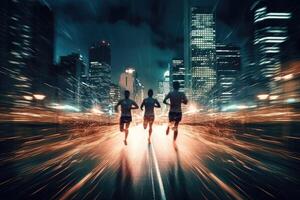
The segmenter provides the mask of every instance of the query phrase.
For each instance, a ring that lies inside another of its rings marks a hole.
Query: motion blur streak
[[[93,121],[84,120],[80,123],[75,123],[74,119],[82,114],[70,114],[61,115],[60,125],[42,123],[30,126],[27,119],[25,124],[12,126],[2,123],[0,143],[1,147],[4,151],[1,155],[0,170],[7,173],[1,173],[0,182],[2,195],[13,198],[27,197],[38,198],[43,198],[45,193],[50,199],[154,199],[226,199],[285,198],[292,197],[298,193],[299,179],[297,171],[300,163],[299,144],[300,138],[288,128],[277,129],[275,124],[268,127],[250,126],[242,123],[238,126],[227,119],[225,115],[213,116],[217,121],[202,121],[197,116],[199,124],[188,118],[183,121],[187,124],[179,127],[179,136],[176,146],[172,141],[172,134],[165,136],[166,123],[154,124],[152,146],[147,145],[147,133],[140,124],[132,124],[127,147],[122,144],[123,134],[118,132],[118,127],[105,120]],[[299,117],[283,111],[278,110],[271,115],[279,120],[286,120]],[[257,119],[265,115],[266,110],[255,111]],[[39,110],[37,115],[46,116],[46,112]],[[249,114],[238,118],[250,119]],[[23,115],[29,118],[33,120],[32,115]],[[238,115],[227,113],[237,117]]]

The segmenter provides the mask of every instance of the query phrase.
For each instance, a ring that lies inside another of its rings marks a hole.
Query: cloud
[[[91,44],[98,40],[105,39],[109,40],[112,44],[112,63],[114,71],[114,80],[127,64],[136,66],[137,70],[143,72],[141,75],[146,82],[150,83],[162,77],[162,73],[167,69],[167,64],[173,56],[177,57],[183,54],[183,0],[80,0],[48,0],[48,4],[52,7],[55,12],[57,21],[57,56],[69,53],[76,50],[81,49],[81,52],[87,56],[87,50]],[[252,17],[249,9],[254,0],[215,0],[211,1],[203,0],[198,0],[198,5],[212,6],[216,6],[217,10],[217,40],[222,42],[240,44],[244,41],[251,35]]]

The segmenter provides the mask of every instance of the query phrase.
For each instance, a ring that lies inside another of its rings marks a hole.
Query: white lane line
[[[148,159],[149,167],[149,171],[151,178],[152,190],[153,196],[153,200],[157,199],[156,198],[155,189],[154,181],[153,172],[152,161],[151,157],[151,153],[152,152],[148,151]]]
[[[162,200],[166,200],[166,197],[164,188],[161,175],[160,172],[157,159],[155,153],[154,149],[152,144],[150,145],[151,149],[154,163],[157,177],[159,185],[160,191],[160,195]]]

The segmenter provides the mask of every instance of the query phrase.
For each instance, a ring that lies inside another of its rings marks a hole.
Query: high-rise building
[[[272,93],[276,90],[276,86],[273,81],[280,71],[280,45],[288,39],[288,24],[292,16],[290,12],[283,11],[280,9],[272,7],[272,3],[265,1],[261,1],[253,6],[254,14],[254,43],[256,58],[257,72],[257,76],[259,76],[262,82],[267,82],[269,87],[265,89],[267,93]]]
[[[173,59],[170,68],[170,87],[172,87],[173,82],[178,81],[180,85],[180,87],[179,91],[184,92],[185,90],[185,70],[184,63],[183,59]]]
[[[134,94],[135,92],[135,86],[136,72],[134,68],[128,67],[127,67],[124,72],[120,75],[119,84],[122,90],[126,90],[130,91],[131,94]]]
[[[81,98],[81,88],[82,84],[81,82],[82,77],[85,73],[86,67],[83,61],[83,59],[81,55],[76,53],[72,53],[72,54],[60,57],[60,62],[58,66],[57,67],[57,87],[59,88],[59,92],[58,97],[59,101],[62,102],[80,107],[81,102],[83,95]]]
[[[49,89],[46,84],[49,80],[49,71],[53,63],[54,47],[54,18],[53,13],[49,8],[38,1],[31,0],[25,1],[1,0],[0,24],[0,75],[0,88],[1,102],[9,106],[17,107],[29,105],[34,99],[33,94],[41,94],[50,98]]]
[[[166,72],[165,70],[164,76],[162,80],[158,82],[158,86],[157,97],[160,102],[162,102],[165,97],[170,91],[170,81],[171,83],[170,76],[170,72],[168,69]]]
[[[141,103],[144,97],[144,86],[138,78],[135,69],[131,67],[127,67],[124,72],[120,75],[119,84],[121,88],[122,91],[126,90],[130,91],[131,95],[131,99],[132,97],[137,103]]]
[[[117,104],[121,97],[121,95],[120,86],[116,84],[112,83],[110,89],[110,96],[112,107],[112,108]]]
[[[189,26],[185,30],[189,38],[185,40],[185,51],[189,52],[184,55],[189,57],[184,59],[186,61],[185,65],[187,66],[186,73],[186,84],[188,88],[188,94],[192,100],[202,104],[207,104],[209,100],[208,95],[216,83],[216,42],[215,19],[215,14],[213,10],[208,8],[196,7],[191,6],[189,12],[188,16],[189,22],[184,26]]]
[[[93,92],[91,95],[92,100],[94,105],[100,106],[100,109],[105,112],[109,111],[110,99],[111,74],[111,52],[110,43],[106,41],[100,41],[93,45],[89,50],[89,72],[88,81],[89,85],[93,88]]]
[[[103,40],[99,42],[90,47],[89,52],[89,61],[92,62],[107,63],[105,64],[111,65],[111,54],[110,43],[107,41]]]
[[[216,46],[217,68],[217,103],[219,107],[221,107],[230,103],[237,92],[235,87],[234,86],[236,79],[237,79],[241,69],[241,64],[240,49],[241,48],[230,45],[218,44]]]

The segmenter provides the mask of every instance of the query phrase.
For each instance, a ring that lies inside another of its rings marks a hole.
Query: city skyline
[[[300,178],[298,174],[300,161],[300,4],[295,0],[114,0],[2,0],[0,11],[0,193],[1,199],[85,199],[122,200],[140,199],[144,200],[255,199],[298,199],[300,195]]]
[[[128,3],[116,1],[103,1],[103,4],[93,1],[86,3],[80,1],[76,2],[66,1],[46,1],[56,14],[57,26],[56,55],[56,59],[62,54],[66,54],[72,51],[78,51],[84,55],[87,60],[87,50],[94,41],[105,39],[109,41],[112,45],[112,56],[119,58],[112,60],[113,81],[117,82],[119,74],[121,73],[125,66],[133,66],[139,71],[143,71],[139,76],[144,80],[146,87],[154,80],[158,81],[163,78],[163,74],[172,58],[177,57],[183,57],[183,1],[173,1],[172,5],[169,1],[138,1],[140,2],[132,1]],[[199,6],[208,6],[215,7],[216,11],[216,25],[217,29],[216,38],[217,42],[228,44],[232,44],[241,48],[242,60],[244,64],[244,55],[248,48],[246,44],[250,40],[253,29],[252,21],[253,15],[251,8],[256,1],[233,1],[227,0],[218,2],[197,1]],[[294,2],[285,3],[285,1],[275,1],[274,3],[292,10],[296,8]]]

